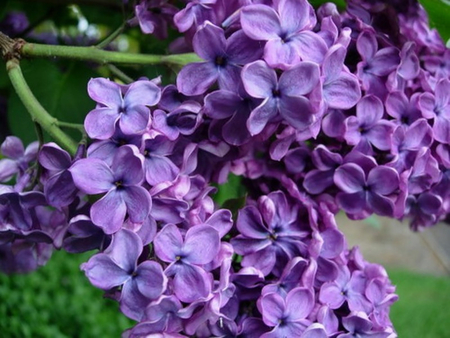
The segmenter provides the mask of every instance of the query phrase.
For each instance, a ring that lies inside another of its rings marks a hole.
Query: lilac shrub
[[[0,186],[0,268],[7,272],[25,272],[45,263],[54,247],[76,253],[97,249],[96,253],[81,267],[91,283],[119,302],[122,313],[138,323],[122,337],[300,337],[304,338],[397,337],[389,316],[389,308],[398,298],[384,268],[364,260],[358,248],[349,249],[334,216],[341,209],[352,219],[363,219],[373,214],[409,220],[414,230],[421,230],[445,219],[450,207],[449,94],[450,81],[449,52],[435,31],[429,28],[425,11],[414,1],[349,1],[347,10],[341,13],[329,2],[316,10],[305,0],[190,0],[184,8],[175,8],[166,1],[141,0],[135,9],[136,19],[143,32],[164,39],[170,26],[180,32],[180,39],[171,48],[191,49],[205,61],[186,65],[179,73],[175,85],[142,78],[126,86],[101,77],[90,80],[87,92],[97,105],[85,118],[85,129],[91,141],[86,150],[83,144],[74,159],[53,143],[24,150],[22,143],[11,136],[2,145],[0,181],[12,183]],[[239,176],[246,195],[220,205],[214,200],[215,186],[225,183],[230,174]],[[379,26],[383,9],[397,18]]]

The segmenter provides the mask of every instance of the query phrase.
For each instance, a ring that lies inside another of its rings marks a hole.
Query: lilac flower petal
[[[400,61],[398,48],[394,47],[387,47],[378,51],[375,56],[371,61],[370,66],[371,64],[370,73],[371,73],[377,76],[385,76],[390,74],[398,65]]]
[[[313,113],[315,113],[312,106],[310,102],[307,98],[301,96],[299,97],[291,97],[287,96],[283,97],[280,103],[280,113],[285,120],[292,126],[298,130],[303,130],[310,126],[314,121]]]
[[[280,15],[281,20],[281,26],[283,31],[290,32],[297,32],[302,30],[307,27],[310,23],[310,12],[313,10],[311,5],[305,0],[285,0],[278,2],[278,11]]]
[[[24,155],[24,147],[22,142],[18,137],[14,136],[7,136],[1,145],[1,146],[0,150],[3,155],[12,159],[18,159]]]
[[[129,218],[133,223],[142,223],[149,216],[152,205],[152,202],[150,194],[147,190],[140,186],[131,186],[126,188],[126,189],[122,194],[123,201],[125,202]]]
[[[158,156],[150,156],[145,160],[146,164],[146,169],[145,173],[146,181],[151,185],[155,185],[162,182],[167,181],[172,181],[176,178],[180,171],[180,170],[171,160],[166,157]]]
[[[245,34],[243,30],[238,30],[229,37],[227,41],[226,53],[233,62],[237,64],[242,65],[252,62],[260,58],[262,54],[261,42],[251,39]]]
[[[90,138],[97,139],[107,139],[113,136],[115,131],[115,126],[116,122],[119,118],[119,114],[117,110],[112,108],[105,107],[92,110],[87,115],[84,122],[84,126],[86,131]]]
[[[57,207],[61,207],[66,206],[72,203],[78,191],[73,181],[71,173],[67,169],[60,174],[55,175],[48,179],[44,187],[44,191],[48,202],[51,206]]]
[[[277,85],[277,77],[275,71],[267,66],[267,64],[263,61],[260,60],[246,65],[242,70],[241,75],[244,86],[247,93],[253,97],[263,99],[272,96],[272,91]]]
[[[285,302],[281,296],[276,293],[272,293],[264,295],[261,299],[258,304],[263,317],[264,323],[269,326],[277,326],[280,320],[285,318]]]
[[[377,44],[375,33],[369,30],[365,30],[361,32],[361,33],[358,37],[356,45],[357,49],[363,60],[368,60],[372,59],[376,52],[378,48],[378,42]]]
[[[185,65],[178,75],[177,80],[177,87],[180,92],[186,95],[198,95],[202,94],[217,80],[218,76],[218,72],[216,68],[213,63],[204,62],[202,63],[192,63]]]
[[[227,143],[232,145],[239,146],[245,143],[249,140],[251,136],[246,126],[246,122],[249,116],[250,111],[239,110],[222,126],[222,134],[224,139]]]
[[[136,185],[141,183],[143,179],[144,175],[143,170],[143,164],[142,157],[137,147],[130,145],[124,145],[119,148],[114,156],[111,168],[114,174],[114,181],[120,181],[124,186],[132,185]]]
[[[112,241],[110,245],[104,252],[106,254],[123,270],[129,274],[136,270],[136,263],[142,251],[142,242],[137,234],[131,231],[126,229],[122,229],[114,234],[112,237]]]
[[[394,211],[394,203],[388,198],[380,195],[376,193],[369,193],[368,196],[368,202],[369,204],[372,208],[375,213],[382,216],[393,217]]]
[[[206,297],[210,294],[211,290],[211,279],[206,271],[201,268],[194,265],[188,264],[183,264],[175,276],[173,285],[174,287],[174,292],[178,299],[183,302],[190,303]]]
[[[336,195],[336,199],[339,206],[346,212],[350,214],[357,214],[364,211],[367,206],[366,198],[366,194],[363,190],[359,192],[351,193],[339,193]]]
[[[188,230],[185,237],[185,243],[183,247],[183,253],[186,255],[185,260],[190,263],[200,265],[209,263],[215,258],[219,251],[220,247],[220,240],[218,231],[209,225],[196,225]]]
[[[322,303],[327,305],[332,309],[336,309],[340,307],[344,302],[346,297],[342,294],[341,289],[335,282],[328,282],[324,284],[323,284],[320,290],[319,299]]]
[[[396,170],[390,167],[384,166],[378,166],[371,170],[369,174],[368,173],[367,184],[371,187],[371,191],[383,195],[387,195],[391,193],[396,190],[399,184],[399,178],[398,174]]]
[[[382,120],[377,123],[377,124],[373,126],[365,133],[365,137],[369,140],[372,145],[381,150],[390,150],[392,145],[391,138],[393,133],[394,125],[390,121]]]
[[[318,65],[314,63],[310,62],[302,62],[298,64],[287,70],[280,76],[279,83],[279,90],[285,95],[298,97],[310,93],[315,87],[319,85],[320,70]]]
[[[367,128],[372,126],[378,121],[382,118],[383,112],[383,105],[380,99],[373,95],[368,95],[363,97],[357,105],[356,112],[360,125]]]
[[[106,234],[112,234],[116,232],[121,228],[124,221],[127,209],[120,192],[115,189],[110,191],[103,197],[92,205],[90,213],[91,218],[93,223],[103,229]]]
[[[150,300],[143,296],[138,289],[136,279],[132,278],[123,285],[120,296],[120,311],[128,317],[137,321],[141,320],[144,314],[145,308],[150,304]]]
[[[323,324],[318,323],[314,323],[308,327],[303,333],[300,338],[327,338],[329,337],[325,328]]]
[[[354,193],[358,192],[363,191],[363,187],[365,186],[365,175],[363,170],[357,165],[353,163],[346,163],[338,168],[335,172],[334,179],[335,184],[343,191],[347,193]]]
[[[12,178],[19,170],[19,167],[16,161],[6,158],[1,160],[0,161],[0,182],[5,182]]]
[[[329,170],[330,171],[310,170],[306,175],[304,179],[303,184],[304,188],[311,194],[319,194],[329,187],[333,185],[334,181],[333,180],[333,176],[334,172]]]
[[[442,108],[450,104],[450,81],[447,79],[441,79],[436,85],[435,92],[436,102],[436,106],[440,108]]]
[[[154,242],[155,252],[159,259],[165,262],[171,262],[175,261],[177,256],[181,253],[181,248],[183,244],[183,239],[179,230],[176,225],[172,224],[167,224],[155,237]]]
[[[135,280],[140,293],[142,293],[146,297],[152,299],[156,299],[163,293],[166,288],[167,282],[167,278],[164,274],[161,265],[156,262],[152,261],[145,261],[139,265],[136,272]]]
[[[203,59],[209,61],[214,61],[217,56],[225,55],[226,41],[223,29],[214,25],[210,22],[206,21],[197,31],[193,38],[192,44],[195,52]]]
[[[71,173],[75,184],[79,189],[88,194],[97,194],[106,192],[114,187],[114,177],[110,168],[101,160],[93,158],[83,159],[77,161],[71,166],[69,170]]]
[[[252,206],[247,206],[239,211],[236,226],[240,233],[245,236],[249,238],[260,239],[265,239],[267,236],[267,228],[263,226],[263,221],[260,213],[256,207]]]
[[[242,100],[240,97],[233,92],[225,90],[220,90],[212,92],[205,97],[205,104],[204,108],[206,114],[214,119],[224,119],[229,117],[233,115]]]
[[[295,321],[299,321],[306,318],[312,310],[314,306],[314,297],[311,291],[307,288],[299,287],[300,288],[295,288],[289,292],[286,298],[286,313],[289,317],[289,320],[293,322]]]
[[[275,100],[271,99],[272,98],[268,98],[252,111],[247,122],[247,127],[251,135],[256,135],[260,133],[264,128],[270,120],[271,120],[276,116],[278,111],[277,106]]]
[[[357,79],[354,75],[349,73],[343,70],[338,77],[334,80],[330,82],[325,84],[323,90],[323,95],[325,100],[330,108],[341,109],[349,109],[355,105],[359,101],[361,97],[361,92],[359,84]]]
[[[298,53],[303,61],[312,61],[317,63],[321,63],[328,49],[328,48],[324,40],[317,34],[311,31],[304,31],[297,34],[292,38]]]
[[[434,137],[436,141],[446,144],[450,144],[450,120],[447,119],[442,117],[439,117],[435,119],[433,126]]]
[[[243,7],[240,14],[241,25],[246,35],[255,40],[269,40],[278,38],[282,31],[278,14],[269,6],[256,4]]]
[[[329,83],[338,78],[342,70],[346,54],[346,50],[344,46],[340,45],[335,45],[329,49],[325,58],[323,62],[322,68],[323,70],[323,74],[325,78],[325,84]]]
[[[266,43],[264,50],[264,59],[272,68],[276,68],[287,69],[292,65],[297,64],[301,60],[298,52],[294,43],[286,43],[282,40],[278,38],[270,40]]]
[[[63,169],[67,169],[71,164],[71,158],[69,154],[54,143],[50,142],[42,146],[42,147],[39,153],[39,163],[45,168],[49,170],[53,170],[58,171]]]
[[[124,101],[127,112],[131,107],[138,106],[152,106],[156,105],[159,101],[161,97],[161,90],[156,84],[151,81],[140,80],[132,83],[129,87],[124,97]]]
[[[119,85],[112,81],[102,78],[92,78],[88,83],[88,92],[90,97],[95,101],[107,107],[112,108],[118,108],[122,106],[122,98],[121,91]]]
[[[110,257],[105,254],[101,253],[100,254],[94,255],[88,262],[81,265],[81,269],[84,270],[86,275],[91,283],[95,286],[102,289],[107,290],[117,286],[121,285],[127,281],[130,277],[127,272],[122,269],[112,261]]]
[[[150,118],[150,111],[147,107],[140,105],[129,108],[128,107],[126,112],[120,115],[119,123],[120,129],[124,134],[129,135],[138,134],[142,134],[146,131],[149,124]]]

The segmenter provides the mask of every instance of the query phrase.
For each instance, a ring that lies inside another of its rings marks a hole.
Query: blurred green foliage
[[[450,16],[450,1],[446,0],[419,0],[419,1],[428,13],[430,23],[431,27],[435,27],[439,32],[443,40],[446,41],[450,39],[450,26],[449,22]]]
[[[97,289],[92,286],[79,268],[80,263],[88,260],[90,254],[74,255],[63,252],[56,252],[46,266],[28,275],[16,275],[8,276],[0,274],[0,338],[79,338],[120,337],[121,332],[132,326],[133,322],[121,314],[118,309],[118,303],[110,299],[103,298],[103,291]]]

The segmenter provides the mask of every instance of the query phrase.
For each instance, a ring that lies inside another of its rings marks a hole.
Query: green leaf
[[[339,8],[337,9],[344,10],[346,7],[346,1],[344,0],[309,0],[310,4],[316,8],[326,3],[332,2],[333,3]]]
[[[440,34],[444,42],[450,39],[450,26],[448,21],[450,17],[450,1],[446,0],[419,0],[422,6],[424,7],[428,14],[431,27],[436,28]]]

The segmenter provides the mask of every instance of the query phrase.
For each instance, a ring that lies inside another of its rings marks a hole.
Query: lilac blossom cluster
[[[136,20],[144,33],[165,39],[169,26],[184,34],[170,46],[174,50],[193,50],[204,61],[186,65],[178,75],[176,84],[163,86],[159,80],[142,78],[126,86],[100,77],[88,82],[88,93],[97,106],[85,116],[85,130],[93,143],[81,145],[74,158],[54,143],[29,145],[26,150],[19,139],[9,136],[1,146],[0,181],[12,183],[0,186],[0,269],[6,272],[28,272],[45,263],[54,248],[74,253],[99,250],[81,267],[91,283],[119,302],[122,313],[138,322],[123,337],[300,337],[304,338],[397,337],[389,317],[389,306],[398,299],[383,267],[364,261],[357,247],[350,250],[333,217],[341,209],[352,219],[361,219],[374,214],[400,219],[409,218],[413,229],[429,227],[449,214],[450,154],[450,67],[448,50],[435,32],[429,29],[425,11],[413,1],[395,2],[397,11],[382,1],[350,1],[346,12],[340,13],[331,2],[315,10],[306,0],[193,0],[180,10],[163,0],[142,0],[136,7]],[[225,183],[230,173],[241,177],[247,194],[233,204],[243,204],[231,210],[214,202],[215,185]],[[396,17],[380,28],[375,25],[385,13]]]

